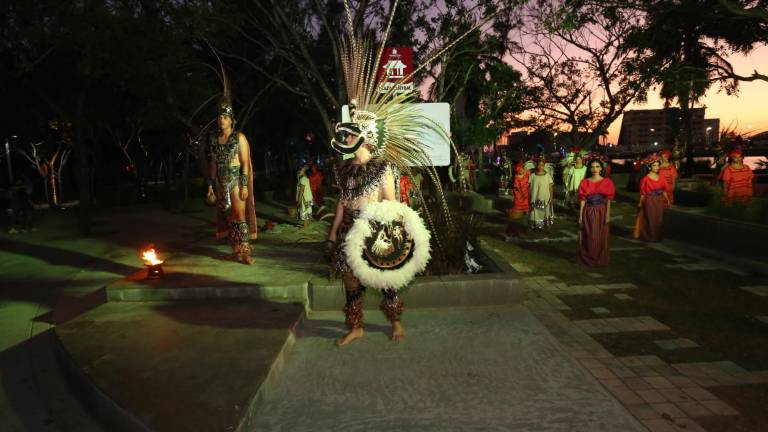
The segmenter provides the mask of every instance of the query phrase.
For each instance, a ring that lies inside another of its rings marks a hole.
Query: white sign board
[[[424,137],[419,140],[425,144],[424,150],[432,162],[432,166],[446,166],[450,165],[451,161],[450,157],[451,153],[450,143],[448,142],[435,131],[430,129],[424,129]],[[445,135],[450,137],[450,105],[447,103],[417,103],[412,105],[419,113],[432,120],[438,125],[444,129]],[[349,107],[345,104],[342,108],[342,122],[350,122]]]

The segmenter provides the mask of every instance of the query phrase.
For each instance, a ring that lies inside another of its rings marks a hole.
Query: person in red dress
[[[730,152],[728,155],[730,162],[723,170],[721,174],[723,198],[726,204],[730,205],[734,204],[747,205],[751,202],[753,191],[752,181],[753,179],[753,173],[749,167],[743,163],[743,154],[741,150],[737,149]]]
[[[659,158],[655,155],[652,155],[644,161],[649,168],[648,174],[641,179],[640,186],[640,199],[638,205],[639,210],[636,221],[634,233],[634,238],[649,242],[657,242],[662,240],[662,228],[664,208],[669,206],[669,196],[668,191],[669,183],[660,171],[661,165]]]
[[[525,216],[529,213],[529,179],[530,171],[525,168],[523,163],[518,162],[513,166],[514,175],[510,183],[511,187],[511,192],[513,199],[513,207],[508,210],[508,215],[510,219],[518,219]],[[521,231],[519,226],[510,221],[506,226],[505,237],[509,238],[519,236]]]
[[[313,196],[313,200],[316,205],[321,205],[323,200],[322,184],[324,177],[322,172],[319,168],[317,164],[313,161],[310,165],[310,171],[309,178],[310,188]]]
[[[514,203],[510,216],[513,218],[517,218],[527,214],[529,211],[529,197],[528,184],[530,171],[526,170],[522,163],[517,163],[514,167],[514,171],[515,173],[512,184],[512,192]]]
[[[579,226],[580,230],[578,244],[579,248],[578,255],[578,261],[587,266],[607,266],[610,262],[608,242],[609,238],[609,226],[611,202],[615,197],[615,186],[609,178],[603,176],[605,171],[603,163],[597,159],[591,159],[587,165],[589,170],[589,176],[581,181],[578,191],[578,196],[580,204],[579,219]]]
[[[667,206],[671,206],[674,202],[674,191],[679,174],[675,164],[670,161],[672,154],[671,150],[664,149],[659,152],[659,157],[660,167],[659,172],[666,179],[668,200]]]

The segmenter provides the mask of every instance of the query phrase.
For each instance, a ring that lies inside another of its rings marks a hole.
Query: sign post
[[[402,82],[404,78],[409,76],[414,71],[413,60],[413,49],[410,47],[386,47],[382,54],[378,68],[377,77],[379,84],[379,92],[386,93],[394,86],[398,87],[392,92],[396,94],[412,91],[414,90],[413,76]]]

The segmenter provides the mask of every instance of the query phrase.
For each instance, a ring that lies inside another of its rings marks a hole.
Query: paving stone
[[[671,366],[686,376],[690,377],[695,380],[695,378],[703,377],[713,379],[720,381],[734,381],[737,383],[755,380],[759,381],[760,378],[750,373],[737,364],[730,361],[720,361],[718,362],[696,362],[672,364]]]
[[[699,402],[693,401],[688,401],[684,402],[677,402],[676,405],[684,412],[691,417],[702,417],[711,416],[712,412]]]
[[[636,393],[645,401],[649,403],[660,403],[668,401],[663,395],[656,390],[650,389],[644,390],[637,390]]]
[[[638,317],[622,317],[602,319],[582,320],[575,320],[573,323],[589,334],[614,333],[623,332],[646,331],[662,331],[669,330],[669,327],[661,323],[649,316],[640,316]]]
[[[640,420],[644,420],[659,419],[661,418],[660,414],[655,410],[648,404],[636,404],[632,405],[627,405],[626,407],[630,412],[633,415]]]
[[[708,432],[702,426],[697,423],[692,419],[686,417],[673,419],[672,421],[676,428],[676,432]]]
[[[705,389],[701,387],[686,387],[681,390],[697,401],[717,400],[716,396]]]
[[[626,384],[618,378],[599,378],[598,381],[607,389],[615,389],[619,390],[627,388]]]
[[[642,378],[627,378],[622,380],[628,387],[634,390],[653,389],[653,386]]]
[[[662,417],[676,418],[681,417],[685,417],[685,413],[673,403],[666,402],[662,403],[651,404],[652,408],[656,410]]]
[[[666,376],[667,380],[677,387],[682,388],[692,387],[696,387],[696,383],[694,381],[687,377],[679,375],[673,376]]]
[[[652,367],[654,371],[658,372],[661,376],[669,377],[674,376],[680,376],[680,373],[675,369],[670,366],[666,365],[662,365],[664,366],[654,366]]]
[[[615,375],[608,368],[604,367],[597,367],[599,368],[594,368],[588,369],[591,374],[597,378],[601,378],[606,379],[611,378],[615,378]]]
[[[638,376],[641,377],[657,377],[661,375],[658,371],[655,370],[653,366],[648,366],[643,365],[639,366],[633,366],[629,368]]]
[[[599,360],[594,358],[585,358],[579,360],[579,363],[583,365],[586,369],[593,368],[602,367],[603,363]]]
[[[676,388],[664,388],[659,391],[664,395],[666,399],[672,402],[686,402],[693,401],[694,398],[687,394],[681,390]]]
[[[651,432],[678,432],[678,430],[673,423],[665,419],[660,418],[656,419],[642,420],[643,425]]]
[[[676,387],[668,380],[664,377],[658,376],[653,376],[651,377],[647,377],[643,378],[649,385],[655,389],[672,389]]]
[[[641,404],[645,402],[633,391],[629,389],[607,389],[611,394],[624,405],[637,404]]]
[[[594,313],[599,315],[603,315],[610,314],[610,310],[606,309],[608,308],[600,307],[589,308]]]
[[[629,368],[621,366],[613,366],[615,367],[610,367],[610,369],[616,377],[623,378],[628,378],[637,377],[637,374]]]
[[[644,365],[653,366],[663,366],[667,365],[662,359],[655,355],[645,355],[643,356],[637,356],[642,362]]]
[[[642,357],[643,356],[627,356],[625,357],[621,357],[620,359],[623,363],[624,365],[629,366],[640,366],[644,365],[644,361]]]
[[[740,413],[733,408],[729,405],[722,401],[718,400],[711,400],[707,401],[701,401],[700,403],[708,409],[715,415],[722,416],[738,415]]]
[[[689,339],[683,338],[678,339],[671,339],[657,340],[653,342],[664,350],[673,350],[698,347],[700,346],[697,343]]]
[[[601,274],[597,273],[586,273],[587,276],[594,278],[600,278],[605,277]]]
[[[620,293],[622,294],[615,294],[614,297],[620,300],[625,301],[634,299],[630,296],[631,295]]]
[[[739,288],[743,290],[744,290],[756,295],[763,297],[768,297],[768,285],[760,285],[758,286],[744,286]]]
[[[704,387],[711,387],[720,385],[721,384],[717,381],[711,378],[705,377],[692,377],[692,380],[698,385]]]

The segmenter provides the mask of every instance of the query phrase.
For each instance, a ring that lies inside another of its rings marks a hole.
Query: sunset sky
[[[700,103],[706,107],[706,118],[719,118],[721,130],[731,124],[740,131],[745,132],[752,126],[751,130],[768,131],[768,82],[763,81],[741,82],[739,94],[735,96],[729,96],[723,92],[718,92],[718,86],[714,85]],[[768,74],[768,46],[763,46],[753,51],[749,56],[738,55],[730,58],[736,73],[743,75],[750,75],[756,68],[760,73]],[[658,96],[658,90],[649,93],[648,102],[642,105],[636,104],[632,105],[627,109],[655,109],[663,107],[663,101]],[[617,143],[622,118],[618,118],[609,129],[609,142]]]

